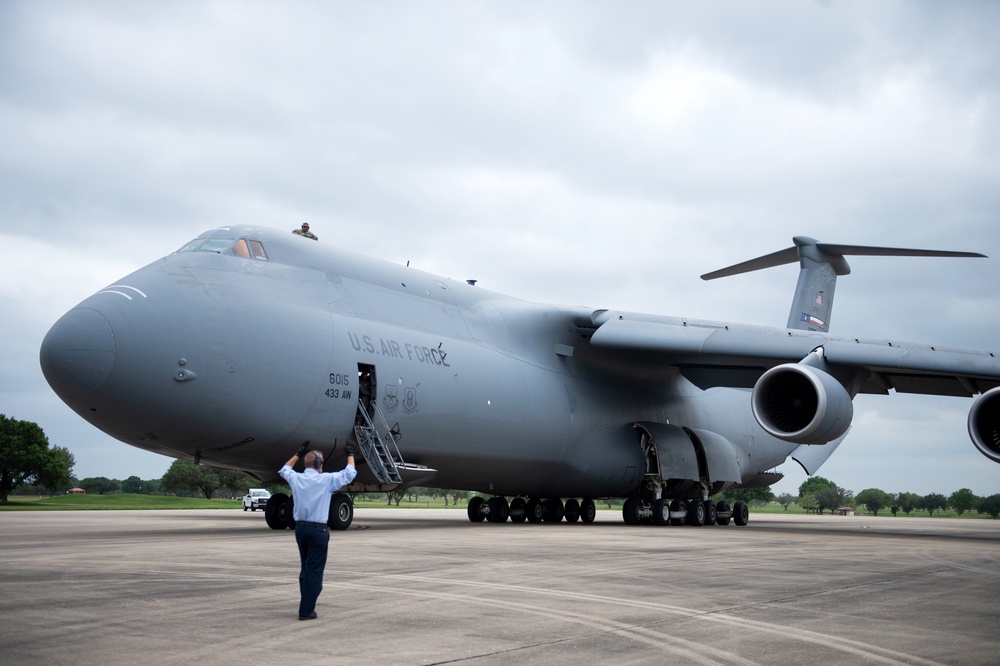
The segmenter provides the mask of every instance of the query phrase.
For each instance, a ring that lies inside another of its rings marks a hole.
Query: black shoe
[[[298,618],[300,621],[317,619],[317,615],[316,612],[312,612],[312,613],[306,616],[299,616]]]

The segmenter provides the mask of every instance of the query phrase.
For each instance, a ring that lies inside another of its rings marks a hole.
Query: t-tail
[[[908,256],[931,257],[986,257],[980,253],[847,245],[823,243],[804,236],[795,236],[792,247],[702,275],[701,279],[708,280],[799,262],[800,272],[786,328],[828,332],[830,323],[837,277],[852,272],[844,256]]]

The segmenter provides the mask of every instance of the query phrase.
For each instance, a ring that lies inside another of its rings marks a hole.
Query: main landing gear
[[[728,525],[732,522],[739,526],[745,526],[749,520],[749,508],[745,501],[737,501],[731,507],[729,502],[694,499],[686,500],[661,498],[653,501],[632,497],[625,501],[622,514],[626,525],[689,525],[693,526],[716,525]],[[469,501],[467,511],[470,522],[506,523],[509,519],[512,523],[570,522],[593,523],[596,516],[596,507],[592,499],[569,499],[564,502],[557,498],[542,499],[517,497],[510,501],[500,495],[487,498],[476,496]]]
[[[283,493],[277,493],[270,498],[265,508],[265,521],[270,528],[275,530],[294,529],[295,523],[293,516],[293,498]],[[354,511],[352,499],[346,493],[336,493],[331,497],[329,513],[327,524],[331,530],[341,531],[349,528],[353,520]]]
[[[728,502],[695,499],[683,500],[678,499],[670,500],[662,498],[650,502],[637,497],[631,497],[626,500],[623,507],[623,521],[629,525],[650,524],[660,526],[672,525],[677,526],[686,524],[692,526],[719,525],[727,525],[734,521],[737,526],[745,526],[749,520],[749,509],[745,501],[737,501],[731,508]]]
[[[481,522],[503,523],[509,520],[515,523],[538,523],[542,522],[557,523],[564,520],[570,523],[592,523],[596,517],[596,507],[592,499],[569,499],[564,502],[558,498],[550,498],[546,499],[517,497],[508,503],[506,497],[496,496],[487,499],[477,496],[471,499],[468,505],[468,517],[471,522]]]

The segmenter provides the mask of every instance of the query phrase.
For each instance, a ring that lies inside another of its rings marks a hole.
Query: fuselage
[[[209,231],[179,251],[141,269],[84,300],[55,324],[42,345],[41,366],[50,385],[78,414],[108,434],[137,447],[214,466],[244,470],[268,482],[304,439],[337,459],[353,433],[361,395],[369,390],[388,424],[399,435],[398,447],[407,463],[432,469],[420,484],[509,495],[606,497],[627,495],[638,486],[648,465],[634,425],[641,422],[672,424],[719,433],[740,452],[740,471],[748,479],[783,462],[796,446],[767,436],[751,417],[749,391],[729,389],[700,390],[669,368],[650,368],[646,379],[618,372],[606,354],[597,359],[589,345],[593,309],[537,305],[286,233],[255,227],[239,226]]]

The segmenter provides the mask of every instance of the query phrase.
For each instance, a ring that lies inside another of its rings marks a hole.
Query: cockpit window
[[[252,254],[255,259],[263,259],[267,261],[268,257],[265,251],[261,242],[254,240],[250,240],[249,243]]]
[[[239,257],[267,260],[268,256],[261,242],[256,240],[224,238],[199,238],[191,241],[181,248],[177,252],[200,252],[231,253]]]
[[[220,253],[226,250],[233,244],[235,239],[219,238],[200,238],[192,241],[181,248],[178,252],[213,252]]]

